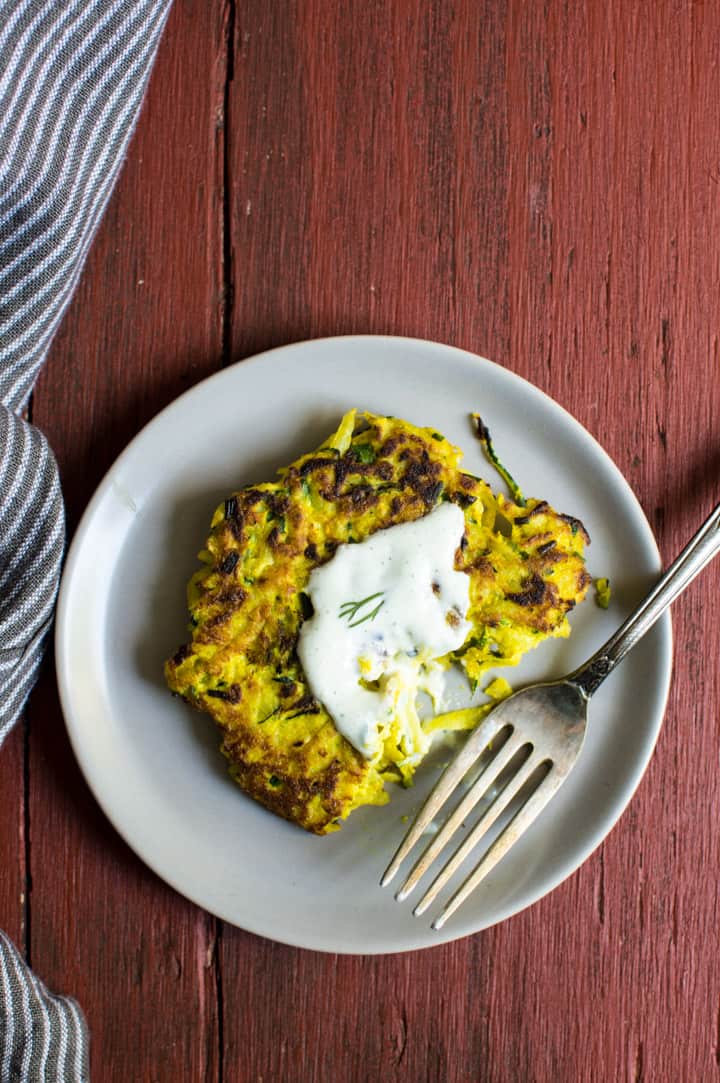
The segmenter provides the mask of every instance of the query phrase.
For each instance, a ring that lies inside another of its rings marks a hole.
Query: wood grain
[[[4,743],[0,757],[0,870],[0,914],[2,918],[2,928],[22,951],[26,947],[27,885],[26,851],[25,847],[26,833],[25,815],[26,799],[24,771],[25,727],[23,719]]]
[[[222,363],[295,338],[360,331],[417,335],[451,342],[493,358],[553,395],[603,443],[636,490],[668,559],[720,497],[719,247],[720,207],[720,8],[713,4],[626,0],[524,3],[520,0],[417,4],[217,1],[176,4],[128,162],[35,398],[35,416],[58,452],[73,523],[114,455],[157,409]],[[530,910],[482,935],[425,952],[384,958],[326,956],[283,947],[215,922],[161,884],[122,844],[101,816],[71,759],[50,674],[32,699],[28,764],[19,733],[0,757],[0,788],[12,798],[0,811],[0,921],[16,938],[23,938],[22,880],[31,876],[29,949],[40,975],[81,998],[92,1028],[94,1079],[324,1082],[390,1079],[405,1083],[675,1083],[720,1077],[720,933],[716,881],[720,859],[718,745],[720,631],[714,616],[720,567],[709,569],[675,608],[677,668],[665,726],[646,776],[620,824],[576,875]],[[30,869],[25,869],[25,822],[30,824]]]

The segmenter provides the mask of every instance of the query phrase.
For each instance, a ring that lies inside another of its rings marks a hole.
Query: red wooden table
[[[719,499],[720,6],[700,2],[464,0],[445,2],[176,0],[137,133],[77,293],[34,396],[31,413],[58,453],[72,527],[106,468],[139,427],[179,393],[230,361],[291,340],[347,332],[399,333],[441,340],[484,354],[533,381],[567,407],[604,445],[636,490],[668,559]],[[675,606],[677,667],[665,726],[648,772],[619,826],[576,875],[532,909],[483,934],[421,953],[377,958],[325,956],[277,945],[216,921],[161,883],[116,836],[91,797],[70,752],[49,661],[23,722],[0,753],[0,921],[52,987],[78,997],[91,1025],[95,1081],[481,1081],[491,1083],[715,1080],[720,1076],[720,926],[716,885],[720,853],[718,747],[720,634],[716,616],[720,563],[715,563]]]

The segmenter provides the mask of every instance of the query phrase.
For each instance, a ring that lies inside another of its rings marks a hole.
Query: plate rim
[[[334,335],[289,342],[237,360],[198,381],[166,404],[138,430],[111,464],[96,487],[79,520],[66,554],[58,595],[54,635],[56,681],[66,731],[85,782],[102,811],[122,839],[152,873],[187,900],[229,924],[272,941],[305,950],[360,956],[393,954],[422,950],[471,936],[504,922],[533,906],[575,873],[615,828],[638,789],[652,757],[663,726],[673,675],[673,629],[669,610],[660,619],[655,626],[661,633],[660,685],[655,731],[636,760],[626,785],[614,803],[611,813],[597,821],[587,843],[579,848],[580,856],[563,863],[552,881],[509,908],[502,917],[453,934],[452,925],[435,934],[432,943],[411,943],[412,935],[400,946],[372,945],[362,951],[349,949],[338,942],[318,943],[274,933],[244,918],[242,924],[218,907],[209,907],[196,893],[179,884],[177,878],[160,871],[143,842],[127,836],[86,762],[79,725],[75,723],[64,639],[72,619],[68,611],[73,579],[81,559],[83,543],[97,509],[112,486],[113,476],[140,441],[183,401],[215,382],[222,382],[230,371],[264,364],[271,357],[321,345],[341,347],[351,342],[370,345],[387,344],[400,348],[410,347],[444,351],[466,361],[490,367],[504,381],[517,386],[562,414],[571,429],[605,458],[616,480],[630,498],[652,549],[658,574],[663,567],[654,532],[632,487],[612,457],[597,440],[561,403],[523,376],[490,359],[460,347],[434,340],[408,336],[364,333]]]

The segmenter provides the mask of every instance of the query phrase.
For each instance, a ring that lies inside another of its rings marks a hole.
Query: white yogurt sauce
[[[436,703],[443,690],[443,670],[434,660],[462,646],[471,626],[465,619],[469,605],[469,576],[454,569],[454,557],[464,531],[464,517],[460,507],[446,502],[419,520],[380,530],[362,543],[342,545],[330,561],[312,572],[307,589],[315,614],[302,625],[298,649],[301,664],[314,695],[323,703],[341,733],[366,758],[371,759],[381,751],[384,734],[391,722],[399,720],[405,729],[403,745],[410,760],[421,757],[430,742],[420,729],[416,708],[417,691],[427,691]]]

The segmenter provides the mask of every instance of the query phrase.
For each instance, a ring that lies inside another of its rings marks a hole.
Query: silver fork
[[[431,926],[439,930],[533,822],[564,781],[579,756],[586,730],[588,700],[608,675],[720,549],[720,504],[639,606],[605,644],[582,666],[561,680],[531,685],[504,700],[482,721],[447,768],[414,821],[381,880],[381,887],[391,882],[406,857],[468,774],[472,771],[470,787],[415,864],[396,896],[399,902],[407,897],[482,798],[488,805],[479,820],[441,870],[413,911],[416,916],[425,912],[456,871],[502,817],[513,816]]]

